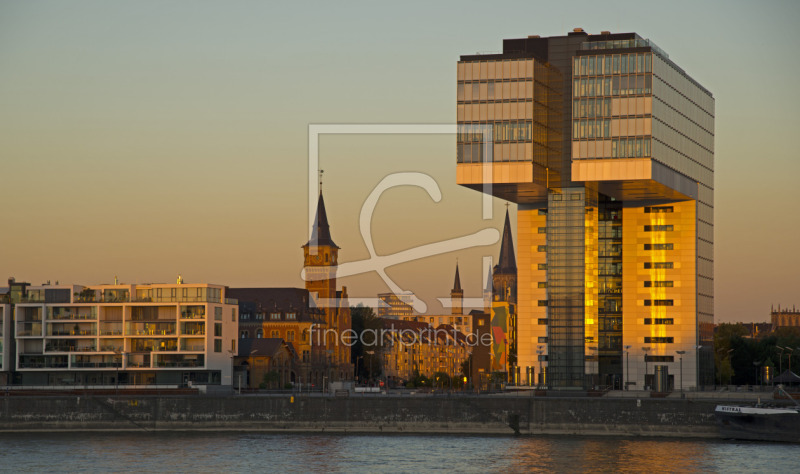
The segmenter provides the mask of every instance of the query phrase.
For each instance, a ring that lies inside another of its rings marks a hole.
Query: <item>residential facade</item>
[[[416,373],[433,379],[437,373],[443,373],[451,377],[462,375],[462,365],[467,361],[471,351],[471,343],[465,335],[449,325],[435,327],[423,322],[382,319],[384,331],[382,373],[390,387],[415,378]]]
[[[712,94],[672,61],[656,44],[633,33],[591,35],[578,28],[564,36],[504,39],[502,53],[462,56],[457,69],[457,183],[481,192],[490,181],[492,194],[517,204],[517,362],[523,383],[542,383],[555,388],[582,388],[597,386],[642,388],[652,386],[656,370],[676,381],[681,357],[684,389],[713,384],[713,247],[714,99]]]
[[[26,286],[21,294],[14,297],[14,328],[4,321],[5,344],[9,341],[8,332],[12,332],[16,349],[13,358],[13,368],[18,378],[15,382],[24,385],[209,385],[232,386],[232,358],[237,352],[238,308],[235,300],[227,299],[225,286],[206,284],[184,284],[180,278],[177,284],[50,285]]]

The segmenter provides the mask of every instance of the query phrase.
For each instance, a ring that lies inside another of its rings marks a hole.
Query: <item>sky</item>
[[[635,31],[667,51],[673,60],[713,93],[716,101],[715,240],[715,314],[717,322],[768,320],[771,305],[800,305],[800,256],[796,244],[800,229],[800,160],[792,139],[800,128],[798,80],[800,76],[799,1],[546,2],[416,2],[4,1],[0,1],[0,186],[0,276],[38,284],[46,281],[83,284],[122,282],[173,282],[180,273],[187,282],[206,282],[237,286],[301,286],[302,244],[308,240],[310,124],[454,124],[456,108],[456,65],[459,55],[501,51],[503,38],[563,35],[577,26],[590,33]],[[359,229],[359,214],[367,197],[384,177],[400,172],[421,172],[433,178],[442,196],[437,203],[419,186],[394,187],[380,196],[370,225],[376,254],[384,255],[472,234],[486,228],[502,229],[504,201],[493,199],[491,219],[483,219],[481,194],[455,185],[455,137],[451,135],[324,135],[320,137],[318,154],[332,236],[340,248],[340,262],[360,261],[370,256]],[[435,255],[388,268],[387,275],[402,288],[420,293],[433,313],[442,311],[433,298],[448,296],[457,261],[466,297],[480,297],[485,278],[482,256],[499,254],[498,243]],[[371,297],[388,289],[384,281],[373,272],[340,279],[353,297]]]

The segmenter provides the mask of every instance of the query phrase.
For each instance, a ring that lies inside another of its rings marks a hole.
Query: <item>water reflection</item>
[[[401,472],[440,471],[478,472],[496,471],[511,472],[573,471],[656,472],[756,471],[767,469],[776,472],[795,472],[799,446],[756,443],[737,443],[705,440],[612,438],[602,437],[550,436],[528,437],[430,436],[283,435],[251,433],[169,433],[143,432],[131,434],[99,434],[95,433],[61,434],[0,434],[0,466],[19,472],[117,472],[140,471],[217,472],[276,471],[285,472],[373,472],[380,471]]]

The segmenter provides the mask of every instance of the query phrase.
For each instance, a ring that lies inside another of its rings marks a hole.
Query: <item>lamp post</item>
[[[543,366],[542,361],[543,363],[543,358],[544,350],[542,345],[539,345],[537,351],[539,362],[539,367],[540,369],[539,374],[539,378],[542,378],[541,382],[545,384],[545,381],[543,375]],[[537,381],[537,389],[539,384]]]
[[[776,344],[776,348],[779,349],[779,375],[782,374],[782,355],[785,349],[784,347],[778,346]]]
[[[644,351],[645,369],[644,380],[643,385],[646,390],[647,388],[647,380],[646,378],[648,374],[648,367],[647,363],[648,361],[647,359],[648,353],[651,349],[651,347],[642,347],[642,351]]]
[[[631,347],[633,346],[629,345],[624,346],[624,347],[626,355],[626,369],[625,386],[625,390],[627,391],[629,387],[629,351]]]
[[[760,384],[758,385],[761,385],[761,383],[759,383],[759,379],[758,368],[760,366],[761,362],[759,361],[754,361],[753,364],[755,368],[756,372],[756,382]]]
[[[680,351],[676,351],[677,354],[679,354],[680,370],[680,389],[681,393],[683,392],[683,388],[682,384],[683,380],[682,369],[682,358],[686,351],[682,350]]]
[[[793,353],[794,349],[787,346],[785,350],[789,351],[788,362],[788,369],[791,373],[791,360]]]

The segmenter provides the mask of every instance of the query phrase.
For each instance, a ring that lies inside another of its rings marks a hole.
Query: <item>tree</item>
[[[382,371],[382,354],[384,347],[384,342],[381,338],[383,323],[381,319],[377,317],[372,309],[359,304],[355,307],[351,307],[351,315],[352,327],[357,339],[351,350],[351,361],[357,368],[356,376],[359,380],[372,379],[381,375]]]
[[[259,388],[262,389],[273,388],[273,385],[279,383],[280,379],[280,374],[275,370],[264,373],[262,381],[259,385]]]

